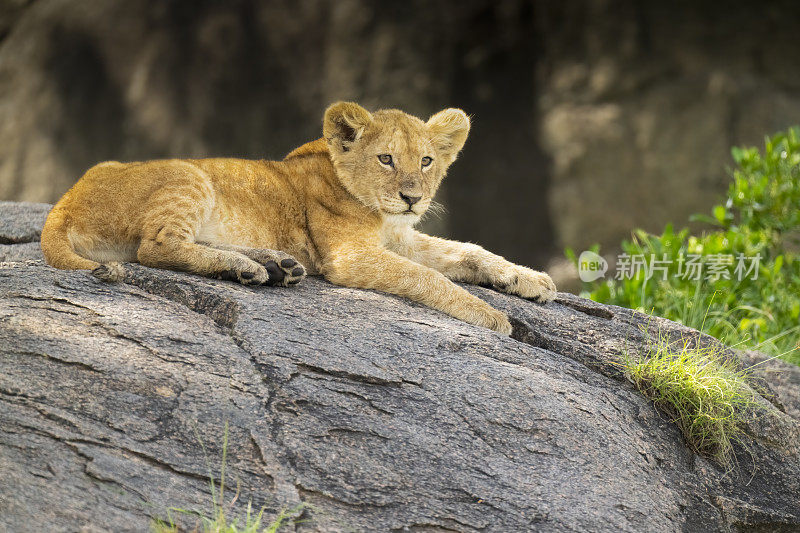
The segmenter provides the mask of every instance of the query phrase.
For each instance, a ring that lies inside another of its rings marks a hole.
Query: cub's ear
[[[345,151],[349,150],[350,146],[361,137],[365,129],[372,121],[372,116],[367,110],[355,103],[349,102],[338,102],[328,107],[324,114],[323,127],[323,135],[331,147]]]
[[[466,113],[460,109],[453,108],[449,108],[435,114],[428,120],[427,125],[432,134],[432,140],[445,166],[449,166],[456,158],[466,141],[470,128],[470,120]]]

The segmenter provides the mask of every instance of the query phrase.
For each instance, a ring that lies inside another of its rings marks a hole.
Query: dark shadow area
[[[57,113],[53,113],[62,119],[50,122],[53,144],[66,168],[78,177],[81,171],[100,161],[120,158],[120,147],[127,143],[125,135],[126,110],[119,88],[114,85],[100,51],[91,36],[79,30],[61,26],[55,26],[49,36],[48,57],[43,70],[59,97]]]
[[[460,34],[456,45],[452,91],[453,104],[466,110],[473,116],[473,127],[466,147],[453,171],[456,176],[446,185],[450,235],[455,239],[480,243],[515,262],[543,266],[553,250],[554,238],[548,210],[549,160],[541,149],[536,130],[538,120],[534,78],[538,53],[532,5],[526,4],[511,12],[498,5],[490,5],[475,13],[468,23],[471,31]]]

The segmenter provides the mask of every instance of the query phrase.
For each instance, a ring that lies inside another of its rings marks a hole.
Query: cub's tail
[[[57,204],[48,215],[42,231],[40,243],[46,262],[56,268],[70,270],[91,270],[94,275],[105,281],[121,281],[124,277],[125,271],[121,264],[116,262],[101,264],[78,255],[72,246],[68,235],[69,223],[69,218]]]

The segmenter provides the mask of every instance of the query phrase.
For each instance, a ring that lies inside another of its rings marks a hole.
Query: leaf
[[[719,225],[716,219],[708,215],[704,214],[694,214],[689,217],[689,221],[696,222],[694,221],[707,223],[713,225]]]
[[[577,265],[578,260],[574,251],[571,247],[567,247],[564,251],[565,255],[569,261],[575,265]]]
[[[725,223],[726,215],[727,211],[723,205],[716,205],[713,209],[713,214],[716,220],[721,224]]]
[[[775,258],[775,262],[773,268],[773,276],[777,276],[779,273],[784,261],[784,255],[780,255]]]

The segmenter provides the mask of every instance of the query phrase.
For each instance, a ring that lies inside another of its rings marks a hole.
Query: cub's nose
[[[402,199],[408,204],[409,208],[410,208],[421,199],[421,196],[411,196],[407,195],[402,192],[398,193]]]

